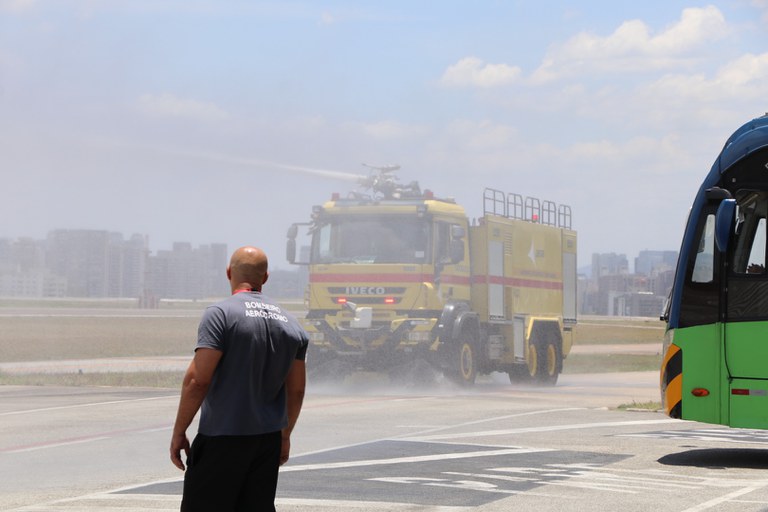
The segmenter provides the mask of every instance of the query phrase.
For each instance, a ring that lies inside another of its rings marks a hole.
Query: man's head
[[[261,249],[250,246],[246,246],[238,249],[234,252],[227,268],[227,276],[231,284],[232,290],[245,289],[249,288],[257,291],[261,291],[262,285],[268,280],[268,260],[266,254]]]

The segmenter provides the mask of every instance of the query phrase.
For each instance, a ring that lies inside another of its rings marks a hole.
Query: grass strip
[[[661,355],[655,354],[572,354],[567,357],[563,364],[563,374],[598,373],[626,372],[645,371],[659,371],[661,363]]]
[[[660,402],[656,401],[638,402],[634,401],[631,403],[618,405],[617,409],[621,410],[648,411],[652,411],[654,412],[661,411],[662,406]]]
[[[98,386],[121,387],[142,387],[180,389],[184,372],[170,371],[168,372],[126,372],[53,374],[47,373],[16,374],[0,373],[0,385],[52,386]]]

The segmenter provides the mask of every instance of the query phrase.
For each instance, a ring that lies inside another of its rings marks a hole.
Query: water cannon
[[[399,164],[392,164],[381,166],[376,166],[364,163],[362,165],[371,169],[371,173],[366,177],[361,177],[359,183],[365,188],[371,190],[374,198],[389,199],[395,199],[416,198],[421,196],[421,191],[417,181],[413,181],[406,185],[399,183],[397,177],[393,173],[401,168]]]

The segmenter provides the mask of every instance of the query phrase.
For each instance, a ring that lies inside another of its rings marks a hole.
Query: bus
[[[670,417],[741,428],[768,429],[768,274],[766,270],[766,237],[768,209],[768,113],[743,125],[730,136],[698,191],[690,211],[683,237],[673,287],[662,317],[666,325],[660,380],[663,408]]]

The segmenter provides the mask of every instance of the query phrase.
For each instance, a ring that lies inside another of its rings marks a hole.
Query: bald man
[[[185,512],[200,511],[273,511],[279,467],[289,459],[290,437],[301,410],[306,381],[304,361],[308,343],[307,335],[294,318],[261,293],[262,287],[269,277],[267,255],[256,247],[242,247],[235,251],[226,271],[232,290],[232,296],[207,308],[200,323],[195,354],[184,377],[180,401],[170,447],[171,460],[181,471],[186,469],[180,453],[185,450],[187,464],[181,510]],[[191,447],[186,432],[199,408],[201,412],[197,435]]]

